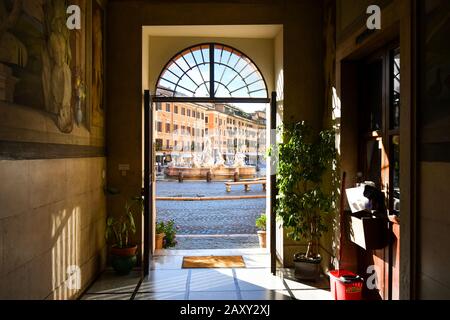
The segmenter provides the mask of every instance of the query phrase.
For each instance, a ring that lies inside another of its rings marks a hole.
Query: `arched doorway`
[[[268,96],[266,83],[260,71],[250,58],[237,49],[222,44],[211,43],[197,45],[186,49],[172,57],[161,72],[156,89],[156,97],[168,97],[185,99],[193,102],[208,101],[239,101],[236,99],[247,102],[267,102]]]
[[[187,108],[178,108],[174,103],[185,104],[222,104],[224,114],[239,112],[226,107],[235,104],[270,104],[270,124],[275,127],[275,93],[269,98],[266,82],[260,70],[250,58],[238,49],[219,43],[202,43],[187,48],[174,55],[166,64],[160,74],[153,94],[146,90],[144,95],[145,121],[145,150],[144,195],[145,201],[144,224],[144,270],[148,271],[149,260],[154,248],[155,222],[156,222],[154,202],[155,198],[155,187],[154,160],[158,150],[150,147],[154,139],[152,126],[155,125],[154,110],[162,110],[166,108],[170,112],[199,119],[204,122],[209,122],[204,112]],[[269,240],[268,245],[271,252],[272,272],[275,272],[275,215],[271,215],[272,205],[265,211],[269,213],[268,229]],[[273,174],[270,178],[268,195],[271,200],[275,198],[275,178]],[[174,130],[174,125],[169,123],[165,124],[157,122],[157,130],[162,132],[167,125],[167,131]],[[157,146],[164,146],[164,141],[157,142]],[[242,144],[249,146],[250,142],[242,140]],[[168,139],[166,148],[173,147]],[[188,127],[190,135],[193,128]],[[191,142],[186,146],[190,150]],[[186,133],[186,126],[181,130]],[[186,147],[185,141],[182,145]]]

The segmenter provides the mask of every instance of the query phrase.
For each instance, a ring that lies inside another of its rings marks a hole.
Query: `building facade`
[[[222,105],[183,103],[155,103],[156,117],[154,126],[156,155],[156,162],[164,165],[176,158],[179,164],[189,164],[193,153],[197,152],[201,153],[205,150],[206,144],[209,144],[214,157],[222,157],[226,164],[231,164],[236,153],[243,153],[246,157],[246,163],[250,165],[263,165],[266,148],[266,115],[264,111],[259,111],[249,114],[234,106],[228,105]]]

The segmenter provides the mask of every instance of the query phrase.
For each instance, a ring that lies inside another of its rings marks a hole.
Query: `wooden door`
[[[149,90],[144,91],[144,172],[144,184],[143,188],[144,204],[144,211],[143,222],[144,226],[143,237],[143,251],[142,258],[143,274],[148,276],[150,265],[150,258],[154,251],[154,237],[155,235],[153,231],[154,227],[154,180],[154,155],[153,132],[153,111],[151,97]]]

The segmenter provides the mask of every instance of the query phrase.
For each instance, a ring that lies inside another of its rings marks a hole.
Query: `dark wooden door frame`
[[[153,194],[152,170],[151,166],[153,155],[153,148],[151,147],[153,142],[153,132],[152,128],[153,120],[153,114],[152,103],[157,102],[184,102],[199,103],[198,99],[194,98],[184,98],[182,101],[176,98],[158,97],[151,95],[149,90],[145,90],[144,93],[144,186],[143,190],[144,194],[144,215],[143,220],[144,226],[143,253],[142,258],[143,272],[144,276],[149,275],[150,259],[153,246],[153,238],[151,235],[150,228],[153,224]],[[276,198],[276,178],[275,174],[270,174],[271,185],[270,192],[270,205],[269,209],[271,213],[270,220],[270,244],[271,266],[271,273],[276,274],[276,220],[274,203]],[[216,101],[210,100],[207,102],[214,102],[223,103],[227,102],[231,103],[235,102],[244,103],[270,103],[270,114],[271,130],[276,130],[276,92],[272,92],[271,99],[255,99],[251,98],[245,99],[219,99]]]
[[[153,189],[151,176],[152,172],[151,163],[153,157],[152,150],[153,132],[151,124],[153,123],[153,114],[151,96],[149,90],[145,90],[144,95],[144,170],[144,214],[143,221],[144,225],[143,254],[142,256],[143,260],[143,272],[144,276],[149,275],[150,259],[150,254],[153,250],[153,237],[151,237],[150,228],[153,224],[153,200],[152,189]]]
[[[276,263],[277,259],[276,250],[276,211],[275,204],[277,193],[275,168],[272,168],[273,163],[271,160],[270,191],[270,207],[269,209],[271,213],[270,218],[270,248],[271,270],[272,275],[276,275]],[[270,116],[271,132],[275,132],[273,131],[276,130],[276,116],[277,96],[276,92],[272,92],[270,106]],[[277,141],[271,141],[272,146]],[[275,136],[272,133],[270,136],[271,137]]]

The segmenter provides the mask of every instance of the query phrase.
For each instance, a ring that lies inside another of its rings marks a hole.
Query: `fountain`
[[[257,167],[246,165],[245,160],[245,155],[242,149],[238,150],[235,154],[233,159],[231,159],[230,155],[226,155],[226,162],[221,152],[213,153],[212,144],[210,138],[206,138],[204,151],[192,152],[188,158],[181,156],[173,156],[173,162],[166,168],[165,173],[168,177],[176,178],[182,175],[183,179],[194,180],[206,179],[208,172],[213,180],[229,179],[234,177],[236,172],[240,178],[251,178],[255,177]]]

